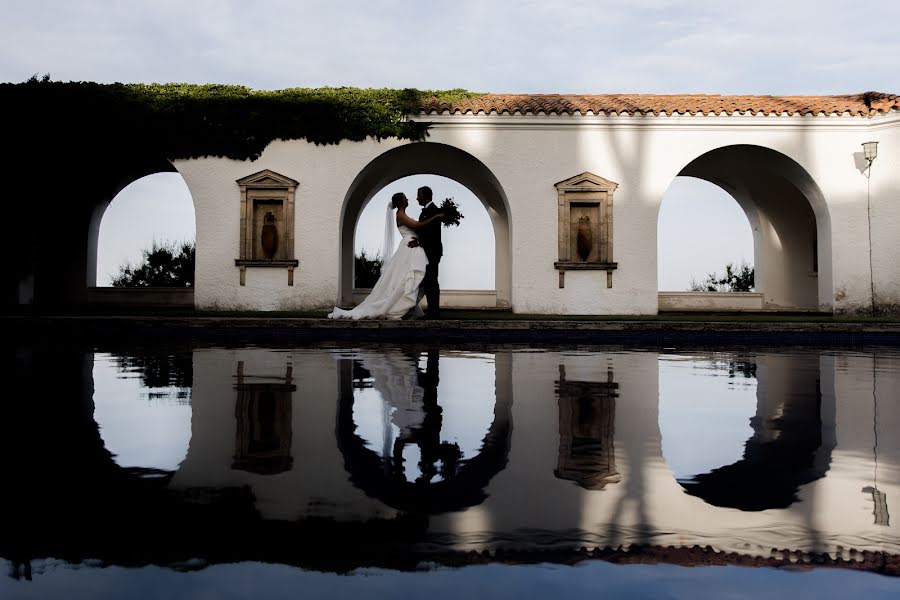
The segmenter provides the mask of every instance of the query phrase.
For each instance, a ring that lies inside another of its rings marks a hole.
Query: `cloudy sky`
[[[388,1],[222,1],[4,0],[0,28],[0,81],[21,81],[36,73],[50,73],[52,79],[137,82],[216,82],[241,84],[260,89],[338,85],[443,89],[458,87],[487,92],[826,94],[900,90],[900,35],[896,34],[900,5],[885,2],[865,5],[825,0],[814,2],[697,0],[690,2],[635,0],[627,2],[528,0],[517,2],[458,1],[449,4]],[[753,258],[749,226],[734,202],[723,192],[703,182],[675,180],[663,204],[659,242],[673,241],[660,257],[660,287],[683,290],[693,274],[700,277],[726,259]],[[192,236],[190,198],[177,180],[162,175],[134,183],[116,199],[101,226],[100,280],[122,260],[139,256],[139,248],[153,239],[176,239]],[[357,246],[377,247],[380,243],[381,211],[367,210],[359,227]],[[705,217],[689,224],[705,233],[690,245],[674,239],[686,208]],[[448,261],[444,287],[483,287],[486,273],[455,277]],[[490,242],[490,231],[472,222],[456,234]]]

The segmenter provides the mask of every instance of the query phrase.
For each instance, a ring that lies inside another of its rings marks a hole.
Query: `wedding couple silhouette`
[[[407,214],[408,200],[403,192],[395,193],[387,206],[385,222],[385,240],[382,249],[383,262],[380,277],[366,299],[350,311],[336,307],[327,317],[333,319],[396,319],[413,318],[440,319],[439,265],[443,252],[441,237],[441,226],[444,215],[433,202],[433,193],[430,187],[424,186],[417,189],[416,201],[423,208],[417,220]],[[401,238],[400,245],[394,253],[394,231],[399,231]],[[428,309],[424,312],[419,305],[424,295]]]

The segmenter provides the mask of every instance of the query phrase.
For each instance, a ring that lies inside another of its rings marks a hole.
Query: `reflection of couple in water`
[[[410,467],[404,465],[403,453],[407,446],[416,445],[420,452],[419,468],[421,475],[415,479],[417,483],[431,483],[437,478],[445,479],[456,474],[462,456],[458,444],[441,441],[442,409],[438,402],[439,366],[439,350],[431,349],[426,352],[426,366],[424,371],[418,366],[418,355],[388,354],[361,360],[362,366],[372,374],[374,388],[379,392],[389,411],[390,421],[399,431],[390,448],[385,448],[383,459],[393,478],[405,481]]]
[[[359,350],[342,370],[337,429],[338,445],[352,484],[387,505],[404,511],[433,514],[458,510],[479,504],[487,497],[485,490],[489,482],[507,463],[511,430],[510,393],[494,399],[494,417],[478,449],[463,454],[463,450],[444,429],[447,424],[443,411],[453,399],[444,398],[443,407],[438,403],[440,350],[432,348],[424,352],[410,353],[395,349]],[[371,403],[357,411],[356,379],[360,387],[371,388],[380,396],[381,414],[377,417]]]
[[[443,479],[455,475],[461,458],[461,451],[456,443],[441,442],[442,416],[442,409],[438,402],[437,391],[439,380],[439,355],[437,350],[429,350],[427,354],[426,368],[424,372],[416,366],[417,383],[412,394],[418,396],[421,389],[420,417],[417,424],[408,423],[400,429],[400,433],[393,443],[392,456],[394,464],[394,477],[404,477],[403,452],[406,445],[413,444],[419,446],[421,458],[419,464],[421,474],[416,482],[429,483],[438,475]]]

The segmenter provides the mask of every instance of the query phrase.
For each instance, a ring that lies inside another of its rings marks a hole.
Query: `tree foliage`
[[[113,354],[117,371],[121,373],[136,375],[141,379],[142,386],[149,389],[148,396],[152,398],[168,398],[180,403],[190,404],[193,381],[193,357],[191,352],[165,352],[143,351],[139,348],[126,354]],[[168,392],[161,392],[160,388],[177,388]]]
[[[423,99],[435,96],[441,101],[450,102],[475,95],[464,90],[434,91],[410,89],[301,88],[267,91],[232,85],[206,84],[136,84],[51,81],[48,75],[41,78],[34,77],[23,83],[0,83],[0,100],[9,116],[6,133],[8,142],[21,147],[33,144],[35,148],[77,154],[91,158],[135,150],[143,154],[169,159],[221,156],[241,160],[258,158],[265,147],[276,139],[304,139],[317,144],[335,144],[347,140],[399,138],[409,140],[423,140],[429,124],[408,118],[418,112]]]
[[[710,273],[705,280],[699,282],[692,279],[690,285],[690,291],[718,292],[751,292],[754,288],[754,284],[755,268],[744,262],[736,267],[733,263],[728,263],[725,268],[725,273],[721,276],[716,273]]]
[[[364,248],[354,259],[354,288],[372,288],[380,277],[383,261],[379,255],[369,256]]]
[[[194,287],[195,251],[195,242],[184,242],[180,244],[154,241],[151,249],[143,251],[142,261],[137,265],[125,264],[121,266],[119,272],[112,280],[112,287]]]

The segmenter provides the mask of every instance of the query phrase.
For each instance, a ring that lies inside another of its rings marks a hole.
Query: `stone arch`
[[[756,290],[763,294],[763,308],[779,309],[832,310],[832,261],[831,222],[827,205],[820,188],[803,166],[786,154],[767,147],[747,144],[721,146],[707,151],[688,162],[676,175],[703,179],[722,188],[736,200],[747,216],[753,232]]]
[[[85,277],[85,282],[88,287],[96,286],[97,274],[97,262],[100,227],[107,210],[116,198],[125,188],[143,178],[162,173],[173,173],[180,174],[174,166],[168,160],[161,159],[157,160],[137,162],[129,168],[120,173],[111,181],[108,189],[94,199],[87,235],[87,257]]]
[[[78,162],[59,164],[55,176],[57,180],[75,182],[64,194],[51,191],[44,195],[39,229],[31,226],[13,228],[9,245],[18,249],[24,258],[16,262],[11,278],[4,280],[3,299],[13,304],[32,304],[36,306],[73,306],[87,302],[89,286],[93,286],[96,279],[96,257],[99,226],[106,208],[117,193],[132,182],[148,174],[177,171],[169,161],[159,156],[142,155],[136,156],[124,153],[104,160],[102,167],[86,174]],[[13,208],[10,222],[33,223],[36,219],[31,203],[18,203]],[[36,190],[29,188],[30,179],[15,183],[13,197],[33,197]]]
[[[404,177],[421,174],[440,175],[454,180],[468,188],[482,203],[487,211],[493,225],[495,240],[495,285],[498,306],[511,306],[511,293],[512,261],[509,204],[505,193],[497,178],[478,158],[453,146],[438,143],[424,142],[404,145],[384,152],[366,165],[354,179],[344,199],[341,214],[339,277],[339,303],[348,304],[352,302],[353,283],[354,235],[359,217],[364,207],[375,194],[388,184]]]

